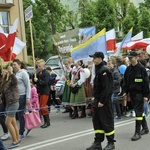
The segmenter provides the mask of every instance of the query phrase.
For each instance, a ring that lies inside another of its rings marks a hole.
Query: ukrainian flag
[[[71,57],[72,57],[74,61],[82,60],[88,58],[90,54],[91,55],[94,54],[96,52],[103,52],[105,56],[107,56],[106,45],[106,30],[105,28],[102,30],[87,41],[84,43],[77,46],[72,49],[71,49],[70,53],[71,51]]]

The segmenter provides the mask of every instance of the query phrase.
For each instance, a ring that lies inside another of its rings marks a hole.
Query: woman
[[[25,124],[24,115],[23,117],[24,113],[25,108],[26,110],[26,105],[30,104],[30,90],[31,92],[30,83],[29,76],[26,69],[23,69],[23,65],[21,64],[23,64],[19,59],[15,59],[14,61],[13,59],[13,69],[15,73],[18,83],[19,93],[20,96],[19,101],[19,110],[22,110],[18,112],[18,116],[20,125],[20,129],[19,132],[21,141],[23,139],[24,139]]]
[[[78,108],[76,107],[81,106],[82,106],[82,110],[80,118],[82,118],[86,117],[85,108],[86,103],[85,102],[85,98],[84,87],[83,83],[85,82],[85,76],[83,68],[81,67],[83,63],[82,61],[78,61],[77,63],[76,61],[74,68],[72,70],[71,84],[70,85],[72,89],[76,87],[77,85],[78,89],[78,92],[76,93],[71,92],[70,101],[70,102],[73,107],[74,111],[72,117],[72,119],[78,118]]]
[[[70,87],[71,75],[71,71],[72,69],[70,65],[69,59],[64,61],[65,68],[64,73],[64,78],[63,76],[62,80],[65,81],[65,85],[64,90],[62,97],[62,101],[63,105],[67,106],[65,108],[65,109],[64,113],[68,111],[70,112],[70,118],[71,116],[72,110],[70,106],[69,107],[70,101]]]
[[[50,126],[50,121],[49,114],[47,106],[47,102],[48,102],[50,87],[49,89],[49,74],[45,68],[45,61],[43,60],[39,61],[38,62],[38,67],[39,73],[38,71],[37,77],[34,77],[34,81],[37,85],[37,89],[39,96],[39,102],[41,110],[41,115],[42,115],[44,119],[44,124],[40,127],[43,128],[48,128],[46,127]]]
[[[2,92],[4,100],[6,104],[6,120],[5,122],[8,129],[11,135],[12,139],[13,142],[8,146],[8,149],[11,149],[17,147],[19,145],[20,141],[19,133],[18,128],[16,123],[16,119],[15,117],[17,109],[18,111],[19,103],[19,92],[17,80],[14,74],[13,75],[12,66],[11,68],[10,66],[8,71],[4,70],[2,72],[3,77],[3,81],[1,87],[3,90],[3,92]]]

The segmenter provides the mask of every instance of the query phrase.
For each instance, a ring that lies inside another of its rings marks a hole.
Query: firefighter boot
[[[115,147],[114,142],[108,142],[106,146],[103,150],[115,150]]]
[[[94,142],[90,147],[85,150],[102,150],[102,147],[100,142]]]
[[[145,117],[144,115],[142,122],[142,130],[140,132],[141,135],[148,134],[149,132],[148,125],[147,127],[147,122]]]
[[[140,120],[136,120],[135,133],[131,139],[133,141],[139,140],[141,138],[141,134],[140,133],[142,121]]]

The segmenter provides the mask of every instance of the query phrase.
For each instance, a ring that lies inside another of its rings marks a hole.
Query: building
[[[23,4],[23,0],[0,0],[0,24],[2,28],[3,28],[6,33],[9,33],[9,30],[16,18],[18,18],[19,19],[17,33],[17,37],[24,42],[26,42],[25,30],[24,15]],[[24,50],[16,57],[19,58],[21,60],[25,61],[23,62],[28,62],[27,59],[27,50],[25,46]]]

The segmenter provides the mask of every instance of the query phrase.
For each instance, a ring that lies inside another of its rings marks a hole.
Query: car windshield
[[[54,66],[58,66],[59,60],[58,56],[57,58],[50,58],[46,63],[46,65]],[[67,57],[63,57],[62,60],[63,61],[69,58]]]

